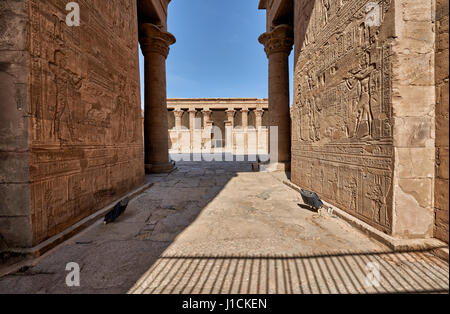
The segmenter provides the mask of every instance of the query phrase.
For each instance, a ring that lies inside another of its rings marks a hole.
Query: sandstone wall
[[[27,7],[24,1],[0,1],[0,251],[8,246],[22,244],[31,245],[31,236],[29,170],[29,152],[27,106],[27,31],[26,27],[27,17]]]
[[[32,227],[31,245],[35,245],[56,234],[123,195],[135,187],[143,183],[144,171],[139,72],[138,46],[137,7],[135,0],[119,0],[109,1],[99,0],[79,1],[81,12],[81,27],[68,27],[65,22],[67,1],[59,0],[40,1],[36,0],[16,1],[25,6],[28,22],[26,50],[28,54],[27,71],[26,115],[29,119],[29,196],[30,202],[29,211]],[[10,196],[19,199],[23,196],[17,192]],[[30,246],[29,242],[20,242],[21,246]]]
[[[432,19],[432,1],[384,0],[379,2],[379,6],[370,6],[371,1],[361,0],[327,0],[312,1],[300,0],[295,2],[295,57],[293,122],[292,133],[292,180],[298,185],[316,191],[325,199],[384,232],[407,238],[432,236],[434,218],[432,214],[433,201],[432,190],[434,175],[434,111],[431,107],[434,100],[434,83],[429,80],[435,71],[431,68],[434,42]]]
[[[449,132],[449,66],[448,62],[449,58],[449,0],[437,0],[436,7],[436,74],[435,72],[436,80],[436,170],[435,193],[435,211],[436,215],[435,232],[436,237],[448,243],[449,239]]]

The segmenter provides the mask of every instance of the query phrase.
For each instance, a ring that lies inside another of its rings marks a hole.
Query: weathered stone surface
[[[31,244],[29,182],[29,154],[27,105],[27,54],[26,50],[27,38],[27,6],[25,1],[8,1],[0,1],[0,218],[0,237],[3,249],[9,246],[14,246],[21,243]]]
[[[369,1],[295,1],[296,41],[294,83],[292,169],[292,181],[298,185],[315,191],[325,199],[372,225],[388,233],[392,231],[393,163],[394,119],[392,114],[393,44],[392,34],[394,26],[392,22],[394,12],[391,1],[380,1],[378,26],[369,26],[366,21],[366,6]]]
[[[12,189],[11,184],[1,188],[2,194],[9,194],[0,203],[15,197],[29,204],[14,211],[12,206],[1,206],[8,215],[21,214],[32,226],[11,228],[20,234],[32,229],[32,241],[13,240],[15,246],[26,246],[35,245],[56,234],[109,203],[143,182],[144,176],[138,52],[138,20],[136,0],[94,1],[80,2],[81,22],[79,27],[69,27],[66,23],[66,2],[58,0],[42,1],[7,1],[0,3],[0,24],[8,26],[0,30],[0,50],[7,50],[6,54],[2,53],[0,59],[1,106],[6,106],[0,119],[0,183],[11,183],[13,178],[21,183],[28,183],[28,192],[23,191],[24,186]],[[11,237],[11,232],[2,228],[0,232],[8,244]]]
[[[433,6],[431,1],[386,0],[376,3],[363,0],[342,1],[294,1],[295,39],[294,101],[292,112],[292,179],[298,186],[316,191],[322,197],[382,231],[404,238],[429,237],[433,236],[433,184],[435,168],[435,127],[434,54],[435,36],[432,21]],[[282,23],[287,14],[274,12],[272,27]],[[268,6],[283,7],[283,1],[271,1]]]
[[[30,84],[31,88],[30,111],[33,132],[30,137],[31,147],[31,194],[34,245],[55,234],[122,195],[143,181],[143,157],[140,100],[136,4],[134,0],[118,1],[96,1],[81,3],[81,27],[68,27],[65,22],[66,11],[63,1],[29,1],[30,25]]]
[[[435,229],[435,237],[447,242],[449,241],[449,168],[449,66],[448,62],[449,58],[449,0],[436,0],[436,43],[435,66],[436,102],[436,166],[435,199],[435,212],[436,216]]]

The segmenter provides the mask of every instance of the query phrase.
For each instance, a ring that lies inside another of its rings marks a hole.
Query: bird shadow
[[[308,210],[312,212],[317,213],[318,211],[318,209],[316,209],[308,205],[304,204],[297,204],[300,208]]]

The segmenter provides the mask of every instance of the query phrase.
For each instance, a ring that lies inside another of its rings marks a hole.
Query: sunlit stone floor
[[[0,279],[0,293],[374,293],[397,292],[448,292],[448,264],[426,252],[391,253],[387,248],[340,220],[325,213],[316,213],[298,206],[303,203],[298,193],[283,184],[285,173],[254,173],[249,162],[182,162],[177,164],[178,170],[170,174],[150,176],[146,178],[155,185],[131,202],[125,214],[116,223],[104,226],[100,221],[46,256],[34,267],[22,273],[17,273]],[[79,287],[66,287],[66,265],[71,262],[79,263],[81,270]]]

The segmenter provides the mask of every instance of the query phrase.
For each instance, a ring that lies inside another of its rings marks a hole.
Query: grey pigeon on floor
[[[112,223],[120,216],[124,213],[128,205],[129,201],[129,199],[127,198],[125,198],[115,205],[113,209],[107,213],[104,219],[104,224],[107,224]]]

